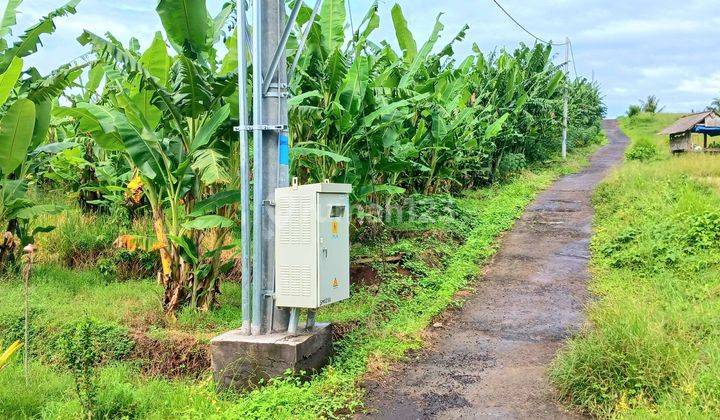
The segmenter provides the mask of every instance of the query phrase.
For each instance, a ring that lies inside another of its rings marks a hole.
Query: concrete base
[[[260,381],[283,376],[287,369],[297,373],[301,371],[311,372],[324,366],[332,350],[331,324],[317,324],[312,332],[301,331],[298,335],[291,336],[286,333],[278,333],[256,336],[242,335],[240,330],[233,330],[211,339],[212,366],[216,383],[222,388],[246,389],[255,385]]]

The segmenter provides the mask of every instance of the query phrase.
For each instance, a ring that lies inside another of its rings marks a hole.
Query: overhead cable
[[[572,43],[568,37],[568,42],[570,49],[571,56],[573,67],[574,72],[576,79],[578,76],[578,74],[576,66],[576,62],[574,54],[574,51]]]
[[[525,32],[538,41],[542,43],[554,46],[565,46],[567,43],[556,43],[549,41],[547,41],[537,36],[529,30],[524,26],[516,19],[496,0],[492,0],[499,9],[506,15],[519,27]]]

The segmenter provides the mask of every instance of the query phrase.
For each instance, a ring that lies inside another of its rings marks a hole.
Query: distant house
[[[693,150],[692,137],[693,133],[704,134],[704,150],[708,150],[708,136],[716,136],[720,135],[720,116],[712,111],[708,111],[700,113],[684,116],[671,126],[658,133],[661,135],[670,135],[670,146],[671,152],[676,153],[687,152]]]

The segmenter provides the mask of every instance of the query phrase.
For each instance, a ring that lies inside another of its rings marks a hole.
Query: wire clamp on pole
[[[242,125],[236,126],[232,129],[236,132],[260,130],[263,131],[275,131],[279,132],[288,131],[288,125]]]
[[[290,98],[291,96],[289,92],[287,91],[270,91],[265,94],[264,93],[264,97],[269,97],[286,98]]]
[[[270,83],[268,91],[264,93],[264,97],[290,98],[291,96],[289,89],[289,85],[286,83],[280,83],[274,82]]]

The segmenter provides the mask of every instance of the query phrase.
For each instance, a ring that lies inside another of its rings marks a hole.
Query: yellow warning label
[[[331,284],[332,284],[333,288],[335,288],[339,287],[339,283],[337,278],[334,278]]]
[[[338,235],[339,229],[339,225],[337,221],[333,221],[331,224],[331,231],[333,235]]]

